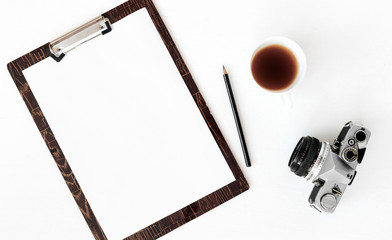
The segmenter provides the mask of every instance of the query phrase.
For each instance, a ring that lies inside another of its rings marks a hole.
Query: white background
[[[156,0],[155,4],[160,12],[199,87],[245,174],[252,188],[247,192],[167,235],[163,239],[349,239],[390,239],[392,235],[390,225],[392,188],[391,179],[392,163],[388,152],[390,139],[392,115],[390,111],[392,100],[390,94],[392,74],[392,61],[391,32],[392,18],[390,1],[264,1],[203,1]],[[122,2],[118,0],[112,1],[44,1],[15,1],[11,3],[1,2],[0,7],[3,21],[1,37],[0,76],[0,205],[0,234],[2,239],[62,239],[61,235],[47,227],[54,217],[74,211],[74,215],[70,214],[70,221],[80,222],[81,227],[76,230],[60,225],[59,229],[68,230],[68,237],[74,239],[92,239],[86,224],[76,207],[67,209],[60,206],[49,216],[34,211],[34,204],[40,204],[22,198],[36,191],[23,177],[26,159],[33,162],[51,163],[49,154],[42,158],[43,142],[6,68],[7,63]],[[288,159],[298,139],[304,135],[314,136],[323,141],[332,141],[345,123],[350,120],[363,124],[371,130],[372,134],[363,164],[358,167],[358,174],[352,186],[348,188],[335,213],[331,215],[319,214],[309,207],[306,201],[313,186],[292,174],[287,166]],[[282,35],[292,39],[302,46],[308,61],[308,69],[305,79],[292,93],[293,107],[288,110],[282,103],[280,97],[263,92],[252,79],[249,69],[250,58],[255,48],[266,38],[275,35]],[[239,142],[221,74],[222,63],[229,71],[248,145],[253,167],[245,168]],[[47,172],[48,188],[52,181],[63,182],[57,171]],[[64,195],[51,197],[52,191],[41,191],[42,198],[55,197],[60,199],[71,196],[64,186]],[[38,238],[34,231],[52,233]],[[23,221],[26,217],[36,221]],[[25,229],[36,229],[32,232]]]

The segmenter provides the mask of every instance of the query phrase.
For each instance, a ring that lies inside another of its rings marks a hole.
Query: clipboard
[[[20,93],[63,177],[91,231],[95,239],[107,239],[107,238],[85,196],[47,121],[23,73],[28,68],[45,59],[50,57],[59,62],[72,50],[83,43],[101,35],[109,33],[112,29],[112,24],[141,9],[146,9],[162,40],[195,102],[230,169],[236,180],[209,194],[181,209],[131,235],[124,239],[156,239],[216,207],[249,189],[249,186],[244,176],[206,104],[175,44],[152,1],[153,0],[130,0],[112,9],[98,17],[53,41],[46,44],[15,60],[7,65],[9,71]]]

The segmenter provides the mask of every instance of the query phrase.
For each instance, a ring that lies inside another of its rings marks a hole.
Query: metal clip
[[[52,58],[58,62],[65,56],[65,54],[82,44],[100,35],[103,35],[111,31],[111,27],[110,23],[108,19],[103,17],[104,16],[100,16],[96,18],[77,28],[50,42],[50,50],[52,54]]]

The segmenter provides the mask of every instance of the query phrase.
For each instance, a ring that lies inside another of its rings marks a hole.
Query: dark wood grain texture
[[[110,20],[112,24],[118,21],[132,13],[142,8],[146,8],[153,22],[194,100],[202,115],[235,178],[235,181],[200,199],[143,229],[124,239],[127,240],[150,240],[158,238],[218,206],[249,189],[249,186],[241,170],[210,111],[167,29],[152,1],[153,0],[130,0],[110,10],[102,15]],[[68,163],[60,147],[23,74],[23,70],[49,57],[51,54],[48,43],[13,61],[7,65],[9,71],[23,99],[60,171],[79,208],[89,227],[95,239],[103,240],[107,239]]]
[[[107,239],[87,200],[70,167],[49,125],[22,72],[25,69],[45,59],[51,55],[49,48],[49,42],[41,47],[15,60],[7,65],[9,71],[17,87],[39,130],[63,177],[77,204],[91,231],[96,239]]]

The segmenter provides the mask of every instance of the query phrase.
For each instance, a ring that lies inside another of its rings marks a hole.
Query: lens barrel
[[[306,137],[302,137],[296,146],[290,158],[288,165],[293,173],[301,177],[305,177],[309,172],[315,161],[320,151],[321,147],[321,142],[317,139],[313,137],[308,136]]]

